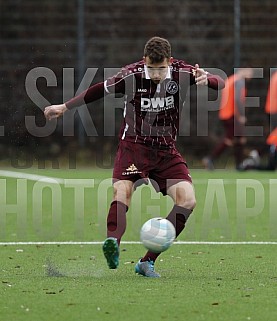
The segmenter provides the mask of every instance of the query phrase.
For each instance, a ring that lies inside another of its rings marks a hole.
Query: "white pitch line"
[[[210,241],[178,241],[173,243],[175,245],[277,245],[277,241],[241,241],[233,242],[235,241],[227,242],[229,241],[224,242]],[[60,242],[56,242],[54,241],[52,242],[0,242],[0,246],[8,246],[29,245],[102,245],[103,241],[80,242],[68,241]],[[141,242],[137,241],[122,241],[121,244],[142,244]]]
[[[62,178],[52,177],[21,172],[4,170],[0,170],[0,177],[20,178],[27,179],[33,181],[40,181],[45,182],[51,184],[56,183],[60,184],[64,184],[66,180]],[[237,184],[237,179],[212,178],[206,178],[208,179],[193,179],[193,183],[196,185],[197,184],[206,184],[210,181],[217,180],[222,180],[224,184]],[[95,184],[98,184],[107,179],[108,178],[100,179],[99,178],[95,179],[92,177],[93,181],[94,180]],[[267,184],[269,183],[269,179],[258,179],[256,180],[263,184]],[[75,179],[78,180],[78,178]]]
[[[14,178],[18,178],[27,179],[33,181],[41,181],[49,183],[55,183],[64,184],[64,179],[60,178],[50,177],[46,176],[38,175],[27,173],[18,172],[14,171],[0,170],[0,176],[5,177]]]

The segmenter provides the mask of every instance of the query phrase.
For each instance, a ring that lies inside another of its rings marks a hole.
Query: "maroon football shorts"
[[[162,192],[165,196],[169,187],[181,181],[187,181],[193,183],[186,163],[180,153],[175,148],[161,149],[143,144],[130,142],[121,140],[119,144],[115,160],[113,174],[113,182],[120,180],[129,180],[135,183],[135,188],[140,185],[149,183],[149,179],[157,192]]]

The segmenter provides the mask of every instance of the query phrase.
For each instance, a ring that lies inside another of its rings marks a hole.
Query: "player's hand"
[[[57,118],[63,115],[63,114],[67,109],[65,104],[62,104],[58,105],[52,105],[45,108],[44,113],[45,118],[49,120],[56,118]]]
[[[208,85],[208,77],[207,79],[208,71],[207,73],[204,69],[200,68],[198,64],[195,64],[195,81],[196,85]]]

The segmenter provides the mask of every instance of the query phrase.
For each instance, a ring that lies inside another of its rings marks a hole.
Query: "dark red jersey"
[[[120,94],[124,95],[124,117],[121,129],[119,135],[120,139],[127,141],[165,148],[169,148],[174,146],[178,132],[179,124],[179,117],[189,86],[195,84],[195,80],[194,73],[195,67],[188,64],[184,61],[175,59],[172,64],[168,68],[165,80],[156,85],[150,78],[146,67],[143,60],[124,67],[117,74],[101,83],[94,85],[85,92],[66,103],[68,109],[78,106],[84,103],[89,103],[108,94]],[[208,74],[208,87],[215,89],[220,89],[224,87],[224,81],[218,76]]]

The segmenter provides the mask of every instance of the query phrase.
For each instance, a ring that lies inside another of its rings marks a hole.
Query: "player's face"
[[[163,82],[166,77],[168,70],[168,66],[170,66],[172,61],[172,58],[168,59],[166,58],[160,63],[152,63],[149,57],[144,57],[145,64],[147,68],[149,75],[149,76],[153,82],[157,84]]]

